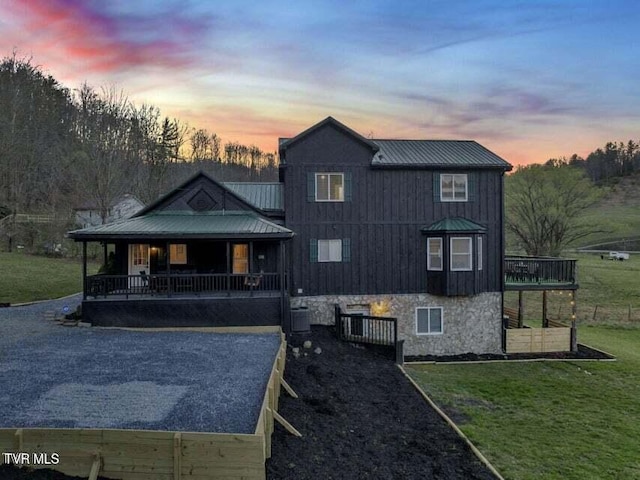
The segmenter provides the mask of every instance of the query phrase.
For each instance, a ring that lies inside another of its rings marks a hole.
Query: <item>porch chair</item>
[[[149,277],[146,273],[146,270],[140,270],[140,275],[142,283],[141,289],[143,292],[149,290]]]
[[[246,276],[245,275],[244,284],[246,286],[255,289],[259,287],[262,276],[262,274],[250,274]]]

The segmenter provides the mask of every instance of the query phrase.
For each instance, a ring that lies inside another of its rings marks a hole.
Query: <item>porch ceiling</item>
[[[171,239],[285,239],[293,237],[293,231],[249,212],[221,212],[161,211],[109,224],[101,225],[68,232],[68,236],[76,241],[140,239],[162,238]]]

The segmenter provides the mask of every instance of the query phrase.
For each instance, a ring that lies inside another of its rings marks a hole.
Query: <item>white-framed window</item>
[[[315,198],[316,202],[344,202],[344,173],[315,173]]]
[[[342,262],[342,252],[343,250],[342,239],[331,239],[327,240],[318,240],[318,262]]]
[[[443,333],[443,307],[416,307],[416,335],[435,335]]]
[[[464,202],[468,201],[468,178],[467,174],[440,174],[440,200],[443,202]]]
[[[442,238],[427,238],[427,269],[430,270],[443,271],[443,261],[442,242]]]
[[[479,236],[477,239],[477,266],[478,270],[483,270],[483,248],[482,237]]]
[[[473,266],[472,259],[472,239],[469,237],[452,237],[450,240],[450,271],[471,271]]]

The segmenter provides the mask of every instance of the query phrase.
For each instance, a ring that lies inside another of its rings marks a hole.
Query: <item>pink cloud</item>
[[[197,19],[187,17],[177,9],[157,12],[142,12],[136,15],[117,15],[101,10],[92,3],[72,0],[33,0],[16,5],[9,5],[14,16],[22,21],[26,34],[20,36],[30,47],[36,49],[39,57],[46,51],[49,57],[57,58],[61,57],[93,72],[108,73],[137,68],[141,66],[178,69],[194,64],[197,60],[197,53],[193,48],[199,38],[207,29],[212,19],[205,16]]]

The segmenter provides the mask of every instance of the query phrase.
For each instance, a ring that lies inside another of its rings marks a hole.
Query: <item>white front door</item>
[[[150,251],[149,244],[129,244],[129,264],[128,275],[140,275],[143,273],[148,275],[150,273],[149,266],[149,253]],[[129,288],[144,286],[144,282],[139,278],[129,277]]]

